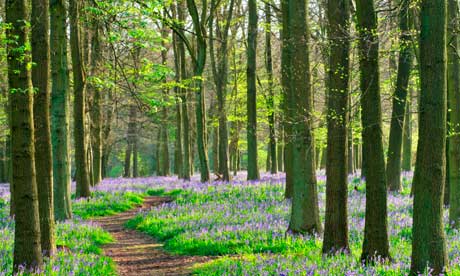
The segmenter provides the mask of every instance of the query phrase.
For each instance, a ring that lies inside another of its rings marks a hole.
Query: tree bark
[[[393,96],[393,103],[390,132],[387,167],[386,173],[388,189],[391,191],[399,191],[402,189],[401,176],[401,156],[404,122],[410,72],[413,60],[410,27],[410,18],[409,14],[410,0],[402,0],[399,17],[400,43],[400,48],[397,79],[395,92]]]
[[[209,168],[207,152],[206,137],[206,123],[205,106],[204,95],[203,74],[206,62],[206,53],[207,45],[205,37],[205,20],[200,19],[195,1],[193,0],[187,0],[187,5],[190,15],[192,18],[193,25],[196,36],[197,47],[196,54],[192,53],[195,57],[194,62],[194,83],[196,102],[196,117],[197,145],[197,149],[199,157],[200,167],[201,182],[206,182],[210,180]],[[206,11],[207,1],[204,0],[202,14],[202,18]]]
[[[385,167],[382,136],[382,124],[379,73],[379,40],[377,34],[377,18],[373,0],[358,0],[356,3],[356,10],[358,22],[359,38],[359,51],[361,76],[360,80],[362,113],[361,113],[363,132],[362,130],[363,150],[363,167],[362,171],[366,179],[366,206],[364,240],[361,259],[366,262],[372,261],[372,259],[378,256],[384,259],[389,258],[389,249],[387,215],[387,190],[385,174]]]
[[[189,113],[187,92],[187,88],[181,88],[180,94],[181,100],[182,121],[183,137],[183,146],[182,146],[184,155],[183,156],[183,180],[190,180],[191,176],[192,167],[191,152],[192,151],[190,135]],[[180,71],[180,80],[183,81],[187,79],[187,74],[186,69],[187,65],[186,62],[185,47],[184,42],[181,38],[177,40],[178,48],[178,52]],[[184,9],[185,1],[180,1],[177,6],[177,13],[178,19],[181,24],[185,24],[185,16]],[[180,28],[179,32],[184,37],[184,31]]]
[[[80,25],[79,21],[80,17],[79,12],[81,8],[77,0],[70,0],[69,3],[70,29],[70,39],[72,62],[74,85],[74,132],[75,154],[76,176],[76,194],[77,198],[88,197],[91,195],[90,188],[90,177],[88,172],[87,151],[86,118],[85,114],[86,98],[86,75],[84,67],[83,55],[81,50],[80,35]]]
[[[53,164],[54,202],[55,220],[62,221],[72,218],[71,199],[70,136],[69,138],[70,129],[70,109],[69,104],[70,100],[69,85],[69,75],[67,51],[67,43],[66,24],[67,12],[64,0],[57,0],[50,3],[50,19],[51,67],[52,77],[51,112],[51,128],[52,142]]]
[[[446,68],[446,21],[447,13],[445,0],[422,0],[421,5],[420,64],[420,75],[421,87],[419,111],[419,138],[415,171],[413,183],[414,191],[414,202],[413,213],[411,274],[423,273],[428,265],[432,270],[432,275],[440,275],[447,264],[447,257],[443,221],[443,194],[444,190],[446,157],[445,151],[446,135],[446,119],[447,109],[446,97],[447,91]]]
[[[56,250],[54,231],[54,206],[53,183],[53,171],[50,120],[50,114],[49,110],[50,104],[50,41],[49,0],[32,0],[32,15],[31,19],[32,33],[32,60],[34,64],[32,68],[32,79],[35,93],[33,111],[35,135],[35,161],[39,206],[40,222],[41,244],[42,251],[46,257],[54,254]]]
[[[265,52],[265,59],[266,69],[268,77],[268,96],[267,103],[269,111],[268,119],[269,127],[269,158],[268,156],[269,163],[269,167],[271,174],[277,174],[277,157],[276,142],[275,119],[275,109],[273,81],[273,65],[272,54],[271,31],[271,27],[272,21],[271,16],[271,7],[269,3],[265,3],[265,22],[266,26],[265,35],[265,42],[266,47]]]
[[[248,20],[247,49],[247,115],[248,119],[247,124],[248,160],[248,174],[247,176],[248,180],[256,180],[260,178],[258,169],[257,126],[257,105],[256,94],[257,90],[256,85],[256,71],[257,35],[258,31],[257,30],[258,19],[257,10],[257,0],[248,0]]]
[[[10,24],[6,34],[7,41],[8,69],[9,99],[12,172],[11,182],[13,189],[12,197],[15,204],[15,229],[13,267],[14,272],[18,272],[21,265],[26,271],[30,271],[41,268],[43,264],[40,240],[40,228],[38,195],[36,179],[35,163],[33,109],[33,92],[31,74],[29,66],[30,61],[30,52],[26,46],[29,42],[29,29],[28,25],[29,15],[29,3],[24,0],[9,0],[5,2],[6,16],[6,23]]]
[[[211,14],[209,25],[210,51],[212,71],[213,73],[218,103],[217,109],[218,113],[218,171],[221,176],[223,181],[230,181],[229,163],[228,130],[227,126],[228,122],[227,117],[227,103],[226,99],[227,95],[228,69],[228,40],[229,32],[233,16],[234,0],[230,0],[225,18],[225,24],[222,30],[216,26],[216,34],[220,42],[217,58],[215,54],[214,25],[214,15]],[[211,0],[211,10],[214,10],[216,4],[216,0]]]
[[[350,36],[349,32],[350,24],[350,2],[347,0],[329,0],[327,9],[328,25],[329,49],[329,65],[328,72],[329,76],[328,99],[328,112],[327,119],[328,123],[327,146],[326,175],[327,175],[326,190],[326,204],[325,227],[324,238],[322,252],[325,254],[333,254],[337,252],[349,252],[348,235],[347,203],[348,187],[348,121],[349,117],[348,113],[349,99],[349,74]]]
[[[447,86],[448,102],[450,116],[449,133],[449,153],[448,151],[449,167],[447,173],[450,186],[450,199],[449,220],[455,228],[460,228],[460,62],[457,53],[459,44],[458,41],[458,23],[459,17],[458,4],[458,0],[448,0],[448,36],[447,40],[448,62]]]
[[[288,164],[291,168],[286,173],[291,174],[292,188],[293,188],[291,214],[288,231],[297,234],[313,234],[322,232],[319,213],[314,151],[314,139],[312,131],[312,93],[310,85],[310,72],[309,63],[307,13],[308,1],[302,0],[282,0],[283,32],[282,68],[283,80],[283,88],[287,97],[285,104],[287,108],[286,121],[287,145],[291,154],[287,155],[290,160]]]
[[[90,87],[93,98],[91,109],[91,129],[92,163],[92,176],[94,185],[98,185],[102,179],[102,151],[103,153],[102,144],[102,103],[101,90],[95,83],[91,83]],[[92,31],[93,35],[91,37],[91,76],[96,77],[101,67],[102,67],[101,62],[102,55],[100,25],[99,20],[94,19],[92,23],[93,24]]]
[[[412,96],[410,94],[409,97],[406,103],[405,117],[404,121],[403,142],[402,170],[404,171],[411,171],[412,169],[412,123],[411,104],[411,100]]]

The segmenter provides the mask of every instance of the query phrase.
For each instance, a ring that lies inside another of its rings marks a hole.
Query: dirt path
[[[140,211],[172,200],[166,197],[146,197],[142,206],[120,214],[94,220],[106,230],[112,234],[115,239],[115,242],[104,247],[105,255],[113,259],[117,266],[117,271],[120,276],[140,276],[153,275],[157,276],[168,275],[189,275],[191,266],[196,263],[206,262],[210,258],[193,256],[177,256],[169,254],[162,249],[163,245],[149,236],[134,230],[125,229],[123,225]]]

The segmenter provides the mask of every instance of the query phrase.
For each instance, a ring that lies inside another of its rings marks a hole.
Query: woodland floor
[[[195,256],[185,256],[173,255],[163,250],[163,245],[154,239],[147,235],[134,230],[130,230],[124,227],[125,223],[134,217],[140,212],[144,210],[149,210],[153,207],[172,200],[167,197],[152,196],[154,197],[146,197],[142,206],[123,213],[112,216],[95,219],[94,221],[107,231],[111,233],[116,241],[103,247],[105,255],[113,259],[117,267],[118,275],[123,276],[128,276],[132,275],[139,276],[153,275],[157,276],[168,275],[190,275],[192,266],[197,263],[202,263],[208,261],[209,257]]]

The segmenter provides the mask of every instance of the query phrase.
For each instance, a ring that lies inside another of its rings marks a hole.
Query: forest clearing
[[[0,0],[0,275],[135,275],[234,275],[238,276],[345,275],[460,275],[460,21],[459,0]]]

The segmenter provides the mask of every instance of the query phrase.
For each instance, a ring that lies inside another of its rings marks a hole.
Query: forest
[[[250,276],[333,275],[460,275],[460,49],[460,19],[459,0],[6,0],[0,2],[0,275],[121,275],[246,275]]]

